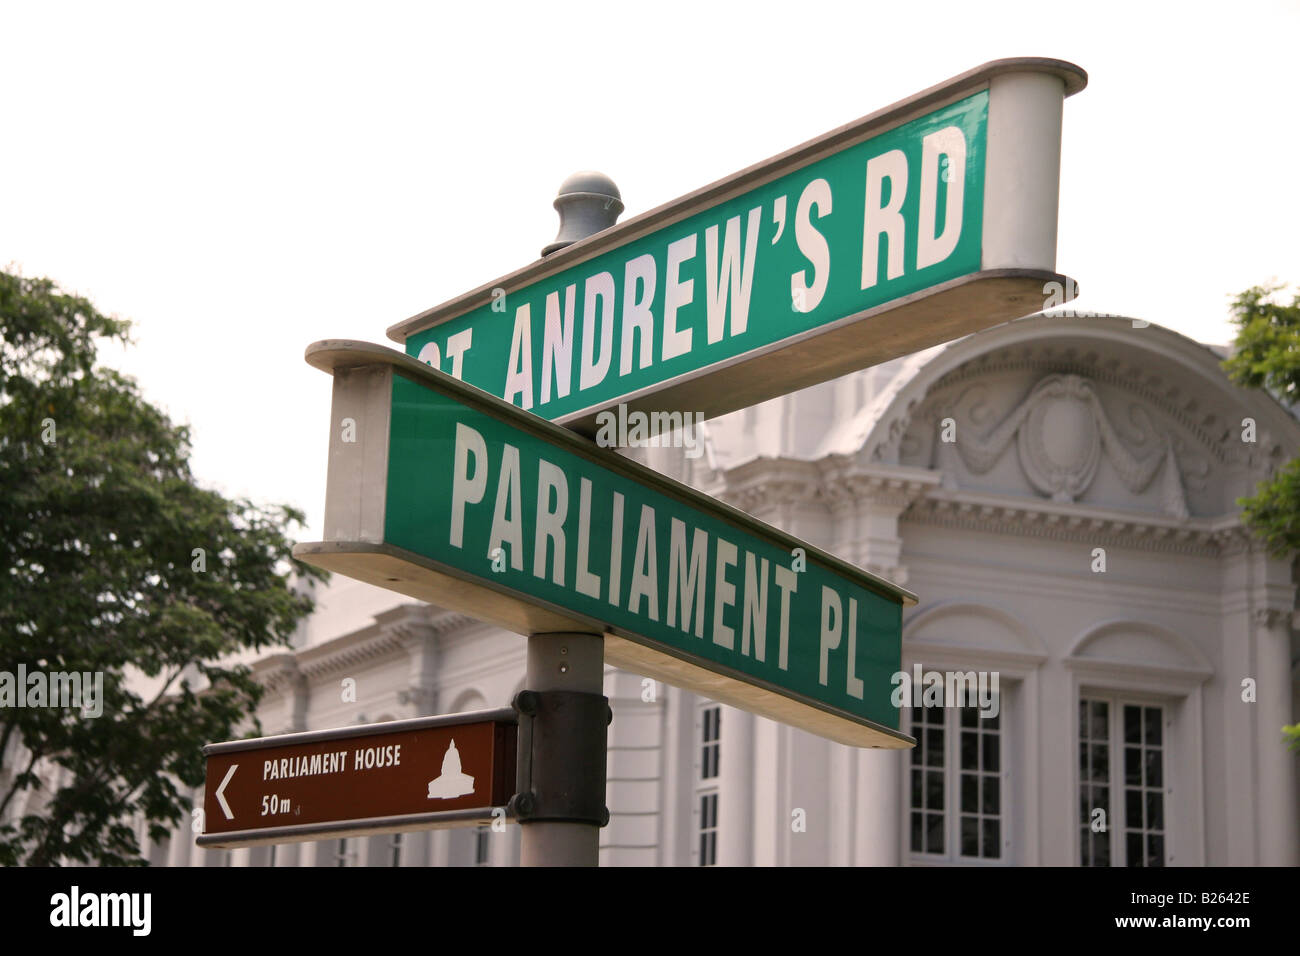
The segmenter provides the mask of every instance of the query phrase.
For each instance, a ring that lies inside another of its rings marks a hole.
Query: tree
[[[1289,305],[1278,303],[1275,298],[1285,286],[1270,284],[1251,288],[1236,296],[1231,307],[1233,323],[1237,330],[1232,356],[1222,364],[1234,382],[1245,387],[1267,390],[1290,408],[1300,407],[1300,294],[1294,297]],[[1300,460],[1298,456],[1269,478],[1260,482],[1253,496],[1237,499],[1243,510],[1243,522],[1260,537],[1275,556],[1286,557],[1300,552]],[[1291,749],[1300,750],[1300,723],[1282,728]]]
[[[102,714],[60,706],[0,707],[0,822],[0,863],[143,865],[132,821],[143,818],[153,839],[161,839],[191,812],[182,790],[203,783],[202,744],[232,737],[252,715],[261,691],[247,666],[229,662],[238,653],[286,644],[313,601],[291,585],[291,574],[318,581],[323,574],[292,559],[288,530],[304,517],[288,506],[260,507],[247,500],[230,500],[197,484],[191,473],[189,432],[144,400],[134,380],[96,362],[103,341],[129,342],[129,322],[100,314],[85,298],[63,294],[52,281],[0,272],[0,679],[25,671],[102,673]],[[15,799],[26,791],[37,807],[14,820]]]

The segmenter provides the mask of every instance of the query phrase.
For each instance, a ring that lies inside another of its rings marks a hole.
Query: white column
[[[784,864],[785,834],[789,832],[788,814],[784,807],[783,763],[781,750],[782,736],[782,725],[768,718],[756,718],[754,740],[754,773],[752,779],[754,790],[754,815],[753,822],[754,844],[754,864],[760,866],[774,866]]]
[[[194,835],[190,826],[191,818],[186,818],[173,833],[169,843],[167,865],[171,867],[185,867],[191,865],[191,855],[196,849],[193,842]]]
[[[297,842],[277,845],[275,849],[275,867],[296,867],[302,865],[302,853],[303,843]]]
[[[754,715],[723,704],[721,708],[720,737],[720,754],[718,864],[726,866],[751,866],[754,862],[754,842],[753,811],[755,798],[754,749]]]
[[[1274,609],[1261,609],[1254,612],[1254,631],[1257,669],[1257,747],[1259,783],[1257,793],[1258,844],[1261,864],[1272,866],[1294,866],[1300,863],[1300,800],[1298,796],[1294,755],[1287,750],[1281,731],[1283,725],[1295,722],[1292,710],[1292,670],[1290,650],[1289,613]]]
[[[855,864],[861,866],[896,866],[901,864],[901,847],[902,813],[901,798],[903,761],[909,751],[881,749],[862,749],[857,752],[857,830],[855,844]]]
[[[690,865],[691,809],[694,782],[692,767],[693,740],[692,736],[694,697],[690,692],[659,683],[657,687],[665,707],[663,723],[664,755],[660,782],[664,810],[660,851],[660,863],[667,866],[683,866]]]
[[[401,867],[427,867],[432,865],[432,836],[430,831],[415,831],[403,833],[402,840]]]
[[[855,813],[857,764],[855,756],[858,749],[840,743],[830,743],[828,756],[830,768],[828,785],[829,817],[827,863],[833,866],[852,866],[853,858],[855,838],[858,821]]]
[[[399,701],[411,708],[410,716],[425,716],[438,714],[438,678],[439,646],[436,632],[424,616],[427,612],[425,608],[404,609],[410,616],[393,627],[409,657],[409,674],[407,687],[399,693]]]
[[[277,716],[273,710],[268,721],[267,733],[272,735],[298,732],[306,729],[306,715],[310,694],[310,688],[306,677],[299,670],[296,656],[291,651],[275,655],[274,668],[268,669],[262,680],[267,691],[280,696],[280,708]]]

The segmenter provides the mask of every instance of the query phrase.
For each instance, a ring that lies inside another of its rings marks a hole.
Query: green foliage
[[[290,587],[290,572],[317,580],[321,573],[292,559],[289,531],[303,516],[291,507],[258,507],[246,500],[229,500],[196,484],[189,468],[189,433],[143,399],[134,380],[95,364],[99,341],[128,341],[129,323],[100,314],[87,300],[61,293],[52,282],[0,272],[0,670],[103,672],[103,714],[94,719],[67,707],[0,708],[0,821],[28,794],[32,810],[0,827],[0,863],[137,865],[143,863],[131,820],[141,814],[158,840],[190,813],[187,789],[203,783],[202,744],[239,733],[261,693],[246,666],[229,663],[238,653],[285,644],[313,602]],[[41,766],[63,768],[50,793]],[[191,570],[196,547],[206,552],[206,571]]]
[[[1287,405],[1300,404],[1300,295],[1295,296],[1289,306],[1280,304],[1272,300],[1285,287],[1274,284],[1253,287],[1238,295],[1231,306],[1232,320],[1237,329],[1233,355],[1222,364],[1234,382],[1245,387],[1267,389]]]
[[[1243,522],[1263,540],[1270,551],[1279,558],[1300,551],[1300,458],[1296,458],[1280,469],[1270,478],[1259,483],[1253,496],[1238,499],[1238,505],[1242,507]]]
[[[1254,286],[1236,297],[1232,306],[1233,322],[1237,329],[1233,355],[1222,364],[1234,382],[1245,387],[1266,389],[1292,408],[1300,402],[1300,295],[1294,296],[1289,306],[1274,301],[1283,285]],[[1259,483],[1253,496],[1237,500],[1243,511],[1243,522],[1260,537],[1275,556],[1284,558],[1300,552],[1300,458],[1295,458],[1270,478]],[[1289,749],[1300,750],[1300,723],[1281,728]]]
[[[1278,285],[1254,286],[1234,298],[1232,306],[1233,322],[1237,329],[1233,355],[1222,364],[1234,382],[1245,387],[1266,389],[1287,405],[1300,404],[1300,294],[1288,306],[1274,300],[1283,287]],[[1265,543],[1271,552],[1282,558],[1300,551],[1300,459],[1294,459],[1270,478],[1259,484],[1253,496],[1237,500],[1243,511],[1243,520]]]
[[[1300,751],[1300,723],[1295,724],[1282,727],[1284,736],[1287,741],[1288,749]]]

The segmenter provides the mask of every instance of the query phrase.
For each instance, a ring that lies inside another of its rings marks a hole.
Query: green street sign
[[[901,669],[901,612],[915,596],[720,502],[389,348],[362,343],[326,340],[308,348],[307,361],[335,376],[324,541],[296,546],[294,554],[305,561],[525,634],[565,631],[605,633],[606,661],[851,745],[900,748],[910,745],[891,702],[892,676]]]
[[[721,414],[1056,304],[1074,295],[1075,283],[1054,271],[1062,100],[1087,83],[1082,69],[1055,59],[997,60],[634,219],[621,223],[388,330],[407,354],[549,420],[592,434],[597,412],[622,402],[634,409]]]

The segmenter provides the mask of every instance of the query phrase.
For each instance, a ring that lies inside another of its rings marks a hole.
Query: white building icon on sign
[[[463,773],[460,757],[453,738],[442,760],[441,774],[428,784],[428,799],[449,799],[474,793],[474,777]]]

